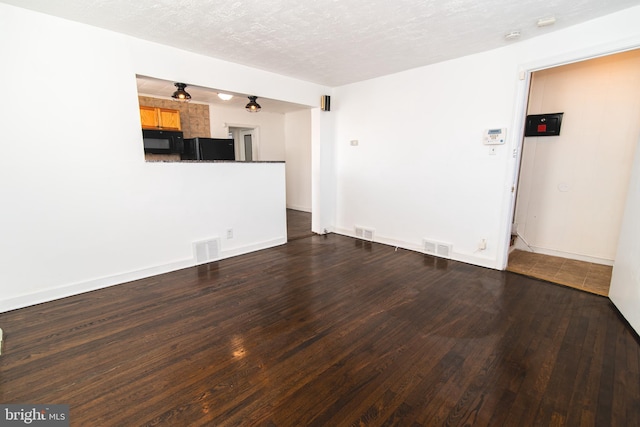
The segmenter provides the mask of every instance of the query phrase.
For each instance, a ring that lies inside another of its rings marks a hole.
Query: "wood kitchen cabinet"
[[[181,130],[180,117],[180,112],[177,110],[154,107],[140,106],[140,116],[142,128],[147,129]]]

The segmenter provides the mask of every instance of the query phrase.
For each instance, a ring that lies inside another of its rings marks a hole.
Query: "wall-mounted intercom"
[[[559,135],[562,121],[563,113],[554,113],[552,114],[547,114],[529,115],[526,117],[525,132],[525,137],[538,136],[554,136]]]
[[[488,145],[500,145],[505,144],[506,140],[506,128],[495,128],[491,129],[484,130],[483,140],[483,144]]]

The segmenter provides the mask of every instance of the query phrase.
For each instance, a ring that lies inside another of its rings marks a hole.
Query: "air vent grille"
[[[425,239],[424,244],[424,252],[431,255],[435,255],[436,253],[437,244],[433,242],[427,241]]]
[[[450,258],[452,253],[452,245],[448,243],[439,242],[428,239],[423,239],[423,250],[425,254],[436,256],[444,258]]]
[[[355,229],[355,233],[356,237],[364,240],[373,241],[374,239],[374,230],[369,228],[362,227],[356,226]]]
[[[451,245],[439,243],[437,245],[436,254],[439,256],[446,258],[450,258],[451,246]]]
[[[219,259],[220,238],[215,238],[205,241],[197,242],[193,243],[195,259],[198,264],[207,262]]]

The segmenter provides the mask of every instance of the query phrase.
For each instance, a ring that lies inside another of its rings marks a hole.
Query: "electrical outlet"
[[[478,250],[485,250],[487,246],[487,242],[486,239],[482,239],[479,243],[478,246]]]
[[[234,229],[230,228],[228,229],[227,230],[227,239],[232,239],[233,237],[233,230]]]

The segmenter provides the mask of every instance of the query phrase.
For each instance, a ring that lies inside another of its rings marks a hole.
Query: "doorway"
[[[236,161],[255,161],[259,160],[258,151],[258,128],[246,125],[229,125],[228,127],[229,137],[234,139]]]
[[[241,160],[248,161],[253,161],[254,158],[253,153],[253,130],[251,129],[249,130],[241,130],[239,134],[240,138],[240,146],[239,146],[241,154],[239,155],[244,158]]]
[[[512,231],[512,246],[507,265],[508,270],[607,296],[631,170],[633,155],[640,131],[640,105],[635,96],[640,90],[640,49],[532,72],[526,114],[565,113],[560,136],[524,138]]]

